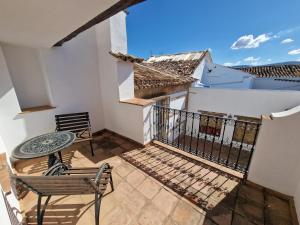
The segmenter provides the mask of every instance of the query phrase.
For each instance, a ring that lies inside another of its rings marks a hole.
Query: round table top
[[[40,157],[55,153],[69,146],[75,142],[76,136],[74,133],[67,131],[63,131],[59,132],[56,132],[45,134],[38,136],[26,141],[18,146],[13,152],[12,155],[14,158],[21,159],[27,159]]]

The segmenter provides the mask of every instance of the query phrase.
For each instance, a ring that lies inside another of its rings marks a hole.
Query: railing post
[[[207,116],[207,120],[205,132],[205,138],[203,146],[202,157],[204,157],[206,144],[207,138],[207,134],[209,122],[209,118],[210,118],[207,114],[206,118]]]
[[[172,134],[173,132],[172,137],[173,135],[172,142],[172,146],[174,143],[174,137],[175,123],[175,109],[173,109],[173,121]]]
[[[194,115],[195,115],[193,112],[192,116],[192,120],[191,133],[190,143],[189,152],[191,152],[192,143],[193,137],[193,131],[194,119]]]
[[[220,144],[219,152],[218,157],[218,161],[217,159],[218,163],[220,162],[220,158],[223,144],[224,137],[226,129],[227,121],[227,119],[224,119],[224,123],[222,136]]]
[[[180,111],[179,118],[179,124],[178,128],[179,126],[178,140],[178,145],[177,145],[179,149],[180,145],[180,134],[181,136],[180,132],[181,128],[180,130],[181,124],[181,112],[182,112],[180,109],[179,113]]]
[[[243,146],[245,136],[248,123],[247,122],[243,124],[245,124],[245,126],[241,142],[240,147],[239,149],[237,158],[234,168],[235,170],[237,168],[239,159]]]
[[[253,154],[257,139],[258,133],[259,133],[259,129],[261,124],[256,124],[256,127],[254,139],[252,145],[250,152],[250,155],[246,166],[245,173],[245,177],[247,176],[250,164]]]

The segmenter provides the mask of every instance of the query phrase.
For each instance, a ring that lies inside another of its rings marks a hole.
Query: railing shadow
[[[204,224],[218,224],[218,219],[223,220],[227,216],[231,221],[234,213],[237,195],[242,181],[238,178],[234,176],[195,160],[186,156],[154,144],[151,146],[136,153],[136,151],[124,153],[121,157],[130,163],[143,171],[161,183],[200,208],[206,213],[205,222]],[[220,221],[220,224],[227,224]]]

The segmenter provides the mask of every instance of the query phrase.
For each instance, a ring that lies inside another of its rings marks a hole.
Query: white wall
[[[89,112],[91,119],[92,128],[93,132],[98,131],[104,128],[104,123],[99,74],[97,44],[95,28],[91,28],[77,36],[76,38],[66,43],[61,47],[46,49],[40,49],[41,57],[43,61],[44,70],[46,71],[49,87],[52,94],[52,98],[53,106],[57,107],[56,112],[57,113]]]
[[[104,115],[102,107],[98,61],[98,53],[95,28],[92,28],[72,40],[61,47],[49,49],[24,50],[24,47],[21,48],[22,56],[25,59],[28,53],[29,57],[33,51],[38,51],[40,64],[36,65],[45,75],[45,85],[48,93],[52,93],[50,97],[52,105],[56,107],[55,109],[24,114],[18,114],[21,112],[19,102],[15,92],[15,88],[6,65],[6,61],[2,53],[0,60],[1,65],[0,88],[1,93],[0,100],[0,123],[4,125],[0,127],[0,133],[8,155],[10,155],[13,149],[22,142],[32,137],[45,133],[54,131],[55,127],[54,114],[87,111],[90,113],[93,132],[104,129]],[[31,77],[27,83],[25,83],[27,88],[35,90],[35,77]],[[10,60],[11,66],[19,67],[22,62],[18,60],[14,62],[12,57]],[[9,56],[11,49],[13,53],[19,52],[13,47],[6,48],[6,52]],[[38,93],[32,93],[29,97],[33,98]],[[30,83],[34,84],[33,87]]]
[[[7,67],[5,58],[1,50],[0,61],[0,95],[0,123],[4,125],[0,127],[0,134],[6,152],[10,155],[12,151],[17,145],[30,138],[43,133],[54,131],[55,127],[54,118],[54,114],[87,111],[90,113],[93,132],[101,130],[105,128],[109,129],[141,143],[145,143],[145,139],[150,139],[144,137],[146,130],[144,121],[149,111],[144,107],[120,103],[120,99],[125,99],[134,97],[134,88],[132,64],[117,60],[109,54],[110,50],[125,52],[127,51],[125,18],[126,14],[122,12],[112,18],[82,33],[61,47],[48,49],[37,49],[40,63],[38,66],[44,75],[46,87],[52,105],[56,107],[55,109],[25,114],[18,114],[21,112],[20,107],[12,81]],[[14,63],[19,66],[20,60]],[[9,55],[11,49],[7,49]]]
[[[297,214],[298,218],[299,221],[300,219],[300,181],[299,179],[295,194],[294,195],[294,200]]]
[[[300,207],[300,197],[299,193],[300,173],[299,174],[300,166],[299,135],[300,118],[300,105],[290,110],[280,113],[272,113],[272,119],[263,119],[257,142],[255,151],[252,158],[249,171],[248,179],[256,183],[280,192],[287,195],[294,196],[297,210],[299,217]]]
[[[105,123],[105,128],[132,139],[140,143],[145,143],[144,133],[147,132],[144,126],[146,122],[144,121],[148,110],[141,106],[134,105],[120,102],[120,100],[134,98],[133,85],[133,72],[132,63],[124,62],[115,58],[108,53],[111,51],[116,52],[127,53],[127,40],[125,35],[115,35],[118,34],[126,34],[126,29],[125,22],[126,14],[122,12],[109,19],[101,23],[96,26],[97,39],[99,58],[100,84],[104,115]]]
[[[196,112],[200,110],[230,114],[253,117],[259,117],[263,114],[269,114],[273,112],[282,111],[287,109],[292,108],[300,104],[300,91],[280,91],[268,90],[240,89],[224,89],[202,88],[190,88],[189,93],[188,107],[188,111]]]
[[[6,151],[10,151],[19,143],[25,139],[26,135],[26,131],[24,127],[24,122],[21,120],[16,120],[15,118],[18,113],[21,112],[16,94],[10,77],[6,63],[1,46],[0,47],[0,125],[1,123],[0,130],[0,135],[2,139]]]
[[[298,82],[280,81],[273,78],[255,78],[253,84],[253,88],[256,89],[264,89],[283,90],[296,90],[300,91],[300,78],[288,78],[287,76],[287,79],[292,80],[298,81]],[[284,79],[283,77],[282,79]]]
[[[5,199],[4,198],[2,188],[0,184],[0,210],[1,208],[0,213],[1,222],[6,225],[12,225],[10,221],[9,215],[7,210],[6,209]]]
[[[252,84],[253,77],[249,74],[242,71],[233,69],[220,65],[212,63],[206,63],[203,72],[201,83],[207,86],[214,88],[237,88],[246,89],[251,88]]]
[[[38,49],[22,47],[5,44],[3,46],[3,51],[6,61],[11,77],[21,108],[26,108],[45,105],[49,105],[50,103],[49,96],[46,85],[38,51]]]
[[[188,96],[188,92],[186,91],[182,91],[184,92],[178,92],[170,95],[170,108],[175,109],[181,110],[185,109],[186,105],[187,98]]]

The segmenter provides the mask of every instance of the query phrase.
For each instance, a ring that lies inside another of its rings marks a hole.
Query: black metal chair
[[[77,138],[75,142],[89,141],[90,143],[91,150],[93,157],[94,155],[94,151],[92,143],[93,143],[93,139],[92,134],[90,121],[88,112],[81,112],[83,113],[79,113],[65,114],[55,115],[56,125],[56,131],[70,131],[76,134]],[[60,151],[59,154],[62,163],[62,159]]]
[[[64,195],[74,195],[95,194],[95,224],[99,225],[100,211],[101,201],[108,184],[109,183],[113,192],[114,189],[111,171],[112,171],[112,167],[107,163],[102,164],[100,168],[96,167],[88,168],[69,168],[62,163],[57,163],[46,171],[42,176],[19,176],[12,174],[11,178],[15,184],[21,185],[38,195],[37,210],[37,224],[42,225],[45,212],[47,206],[51,197],[51,196]],[[47,197],[43,206],[42,205],[42,197]]]

